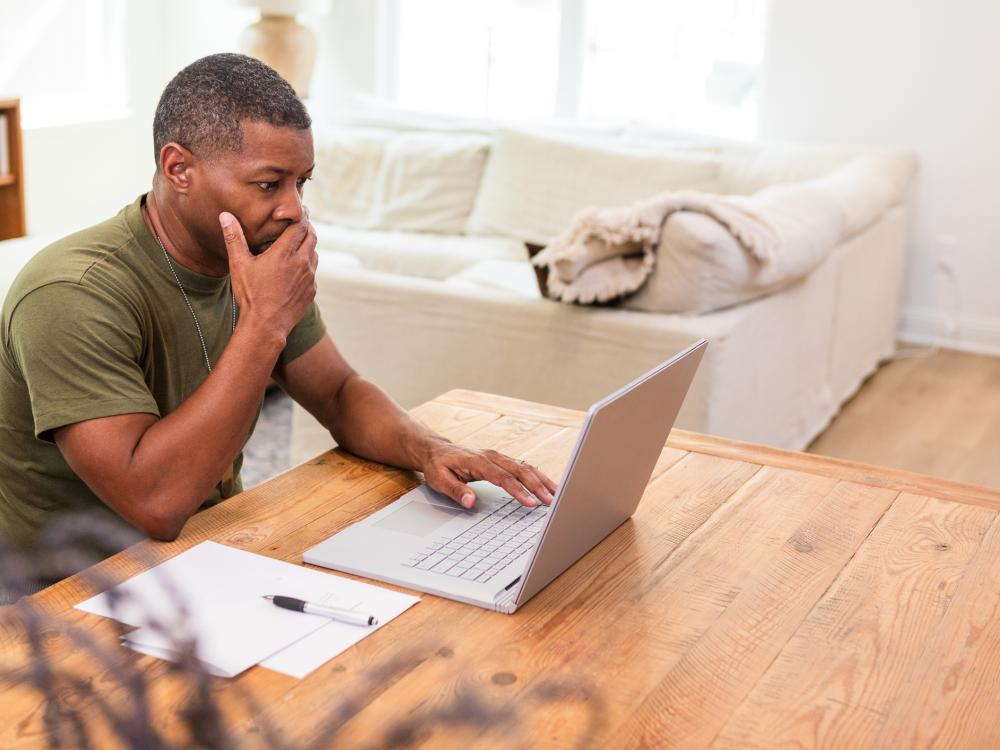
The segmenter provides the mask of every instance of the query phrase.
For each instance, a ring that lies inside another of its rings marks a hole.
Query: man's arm
[[[239,223],[228,214],[222,214],[223,230],[229,252],[233,291],[240,308],[240,318],[234,334],[211,374],[178,408],[161,419],[149,414],[128,414],[84,421],[54,430],[54,440],[73,471],[111,508],[153,538],[173,539],[228,470],[246,441],[263,391],[290,332],[315,296],[316,236],[307,221],[291,225],[266,253],[255,257],[248,252]]]
[[[378,387],[362,378],[349,366],[327,335],[302,356],[276,371],[275,378],[286,392],[304,407],[326,427],[340,446],[357,455],[383,463],[423,472],[429,485],[465,507],[471,507],[476,497],[466,482],[483,479],[503,488],[522,504],[531,507],[537,504],[532,495],[548,505],[557,485],[536,468],[492,450],[479,451],[461,447],[434,433],[414,419]]]

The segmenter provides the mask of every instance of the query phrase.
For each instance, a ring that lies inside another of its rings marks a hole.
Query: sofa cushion
[[[858,156],[840,167],[814,181],[832,193],[840,204],[845,216],[845,238],[859,233],[874,223],[891,207],[903,202],[910,182],[916,169],[916,157],[910,152],[887,150]]]
[[[373,228],[387,230],[406,230],[458,234],[463,232],[474,204],[487,158],[490,141],[488,137],[473,135],[450,135],[443,137],[439,134],[418,132],[397,135],[386,144],[379,177]]]
[[[719,160],[710,154],[662,154],[646,155],[625,151],[599,148],[581,141],[557,140],[521,131],[500,130],[494,142],[467,230],[471,234],[496,234],[544,245],[566,228],[577,213],[587,207],[623,205],[664,190],[690,188],[712,192],[716,190],[720,168]]]
[[[347,227],[364,228],[372,226],[374,207],[385,143],[390,136],[387,132],[373,129],[317,130],[315,136],[315,165],[312,182],[305,189],[305,199],[310,208],[313,220],[336,223]]]
[[[339,128],[322,131],[317,137],[314,185],[310,186],[308,200],[315,219],[357,229],[401,230],[458,234],[463,231],[474,203],[489,148],[490,138],[482,135],[455,133],[403,132],[374,129]]]
[[[363,270],[363,265],[358,257],[346,253],[329,250],[318,251],[318,266],[317,273],[335,273],[341,270]]]
[[[473,290],[481,290],[486,289],[508,293],[513,297],[539,299],[541,295],[532,266],[526,261],[494,259],[480,261],[445,279],[444,283],[450,286]]]
[[[775,145],[766,145],[724,148],[720,155],[723,164],[720,176],[719,192],[733,194],[749,195],[769,186],[784,183],[799,182],[816,178],[828,173],[851,160],[860,152],[860,148],[846,146],[812,147],[779,144]]]
[[[499,237],[474,237],[455,235],[355,229],[314,221],[319,250],[342,252],[357,258],[365,269],[435,279],[444,279],[482,260],[495,259],[508,259],[523,260],[525,256],[523,245],[511,239]]]

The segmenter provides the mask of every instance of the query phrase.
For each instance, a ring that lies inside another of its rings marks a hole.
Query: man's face
[[[185,207],[185,220],[201,247],[214,256],[225,259],[227,254],[218,217],[223,210],[232,213],[241,223],[250,250],[255,254],[261,253],[292,223],[302,219],[302,195],[305,181],[311,177],[314,164],[313,137],[310,129],[273,126],[266,123],[243,121],[243,148],[237,152],[225,151],[208,161],[199,159],[192,166],[191,187]]]

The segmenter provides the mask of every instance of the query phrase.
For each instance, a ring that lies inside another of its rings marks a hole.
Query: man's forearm
[[[447,441],[414,419],[377,386],[357,375],[352,375],[346,379],[337,396],[329,423],[325,425],[339,445],[351,452],[374,461],[413,470],[422,470],[434,445]]]
[[[137,443],[129,469],[136,481],[133,487],[143,488],[148,502],[156,503],[159,516],[174,520],[177,532],[190,515],[194,513],[229,469],[248,437],[259,402],[284,342],[278,337],[265,338],[248,325],[238,326],[222,356],[207,379],[175,410],[149,427]]]
[[[524,506],[535,507],[539,502],[552,503],[555,483],[534,466],[489,449],[477,450],[457,446],[420,424],[378,388],[355,374],[350,374],[344,381],[336,397],[328,427],[339,444],[351,452],[375,461],[423,472],[429,486],[467,508],[475,506],[476,494],[468,482],[475,480],[486,480],[503,489]]]

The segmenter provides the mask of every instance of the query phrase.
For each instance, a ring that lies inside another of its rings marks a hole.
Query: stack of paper
[[[125,644],[139,652],[176,661],[178,644],[187,638],[195,641],[197,657],[209,672],[223,676],[234,676],[256,664],[300,678],[370,634],[420,600],[417,598],[211,542],[203,542],[166,562],[76,606],[80,610],[112,618],[138,629],[126,635]],[[321,616],[281,609],[264,599],[264,595],[284,595],[374,615],[380,624],[370,627],[345,624]]]

